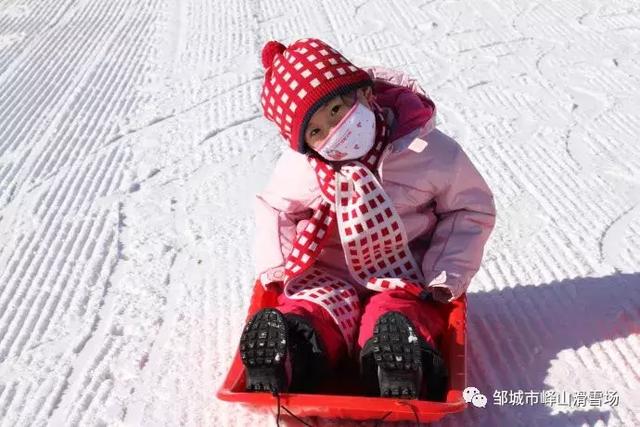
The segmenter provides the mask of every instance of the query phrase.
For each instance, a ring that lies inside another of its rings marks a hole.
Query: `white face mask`
[[[373,147],[375,140],[375,129],[376,125],[374,112],[357,100],[356,99],[353,106],[319,145],[316,150],[321,156],[328,160],[335,161],[349,160],[358,158],[363,156]]]

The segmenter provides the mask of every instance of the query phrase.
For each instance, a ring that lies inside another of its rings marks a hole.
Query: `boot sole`
[[[254,315],[244,328],[240,341],[240,356],[245,367],[246,377],[246,391],[255,391],[283,392],[287,390],[289,381],[286,365],[289,358],[287,353],[288,343],[288,330],[286,322],[282,314],[274,309],[263,309]]]
[[[407,318],[398,312],[389,312],[379,318],[375,325],[373,339],[373,356],[378,368],[378,378],[380,395],[384,397],[394,397],[411,399],[419,396],[422,373],[421,352],[415,328]]]

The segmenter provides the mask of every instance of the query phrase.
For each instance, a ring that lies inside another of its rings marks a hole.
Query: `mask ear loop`
[[[371,105],[376,103],[376,98],[374,93],[373,92],[373,87],[370,87],[371,91],[370,94],[366,99],[370,106]]]

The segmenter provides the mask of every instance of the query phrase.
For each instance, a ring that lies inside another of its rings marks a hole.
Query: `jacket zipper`
[[[378,164],[377,173],[378,171],[378,178],[381,185],[383,182],[383,176],[382,172],[383,164],[387,157],[392,151],[392,143],[390,143],[382,154],[380,160]]]

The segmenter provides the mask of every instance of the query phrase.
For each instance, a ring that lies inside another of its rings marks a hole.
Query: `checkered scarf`
[[[424,283],[424,278],[408,247],[408,239],[402,222],[390,199],[374,174],[381,157],[389,145],[389,130],[380,107],[374,103],[372,108],[376,116],[376,139],[373,147],[362,159],[345,162],[338,171],[320,159],[309,157],[309,161],[316,173],[323,197],[305,228],[297,235],[285,264],[285,294],[290,298],[308,300],[321,305],[328,310],[342,331],[349,346],[353,342],[360,311],[358,296],[352,284],[324,272],[314,265],[324,246],[336,229],[339,233],[349,271],[355,283],[376,291],[381,291],[402,288],[409,283]]]

